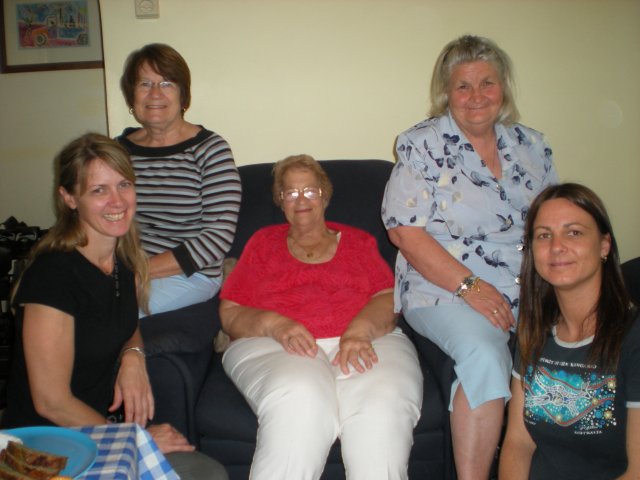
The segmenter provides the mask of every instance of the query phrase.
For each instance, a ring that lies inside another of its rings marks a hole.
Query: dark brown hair
[[[526,246],[521,271],[522,285],[520,295],[520,305],[517,332],[520,351],[521,369],[522,374],[539,359],[544,345],[552,328],[557,322],[559,307],[553,287],[538,274],[535,268],[533,252],[531,246],[534,230],[534,224],[540,208],[545,202],[554,199],[565,199],[588,213],[594,220],[601,235],[610,235],[611,243],[609,254],[603,261],[600,293],[594,304],[593,310],[596,315],[595,336],[590,348],[589,360],[605,371],[614,371],[618,362],[622,341],[632,321],[630,313],[631,299],[626,289],[620,268],[617,244],[611,227],[611,223],[603,203],[595,193],[585,186],[573,183],[566,183],[547,187],[535,199],[529,209],[525,226],[525,238]]]
[[[180,91],[180,101],[183,112],[189,108],[191,100],[190,86],[191,80],[189,67],[183,57],[169,45],[158,43],[151,43],[131,53],[126,60],[123,73],[120,82],[120,86],[128,106],[132,109],[134,102],[135,89],[139,79],[139,71],[145,63],[157,73],[167,80],[176,83]]]

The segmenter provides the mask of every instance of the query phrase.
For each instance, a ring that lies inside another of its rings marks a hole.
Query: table
[[[97,443],[98,451],[96,461],[89,470],[78,478],[84,480],[180,480],[180,478],[160,451],[148,432],[135,423],[117,423],[115,424],[82,427],[74,428],[86,434]]]

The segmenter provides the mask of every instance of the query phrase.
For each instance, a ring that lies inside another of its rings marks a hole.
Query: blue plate
[[[49,427],[27,427],[7,430],[3,432],[20,438],[25,445],[31,448],[54,454],[68,457],[67,465],[60,475],[75,477],[79,476],[92,466],[97,456],[97,445],[89,436],[81,432],[65,428],[53,426]]]

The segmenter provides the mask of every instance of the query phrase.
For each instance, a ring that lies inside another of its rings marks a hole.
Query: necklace
[[[331,237],[327,237],[329,241],[325,241],[324,238],[314,244],[310,247],[301,244],[291,236],[287,237],[291,240],[291,251],[293,255],[299,258],[302,257],[308,260],[317,260],[323,257],[332,244],[335,237],[332,235]]]
[[[302,251],[302,256],[310,260],[317,256],[319,258],[322,254],[326,248],[320,249],[316,255],[315,247],[316,248],[319,246],[320,242],[314,246],[309,250],[300,244],[292,238],[292,243],[297,249]]]
[[[119,285],[119,270],[117,256],[114,256],[114,267],[112,275],[114,279],[115,287],[115,296],[118,297],[120,296]]]

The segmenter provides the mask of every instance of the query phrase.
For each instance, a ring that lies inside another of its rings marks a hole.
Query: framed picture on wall
[[[0,72],[6,73],[93,68],[103,68],[102,40],[99,1],[94,0],[0,0],[0,57]]]

